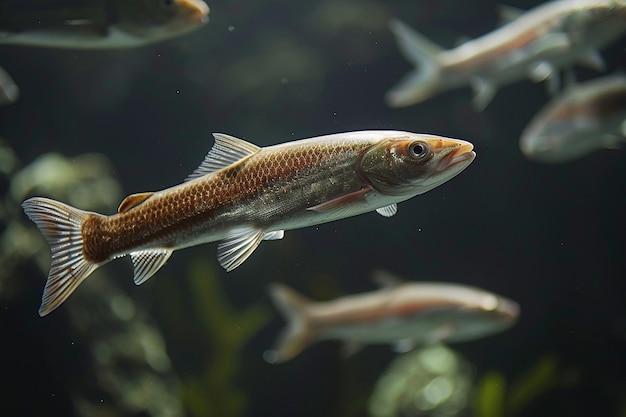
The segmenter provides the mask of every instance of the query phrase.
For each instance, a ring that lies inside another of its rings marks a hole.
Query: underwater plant
[[[245,415],[247,407],[246,393],[237,386],[237,379],[240,375],[243,357],[243,351],[254,335],[270,320],[272,314],[266,306],[257,303],[240,311],[230,304],[226,293],[221,284],[215,265],[201,258],[192,261],[187,269],[185,291],[180,290],[173,279],[162,281],[163,291],[158,292],[163,299],[158,305],[157,313],[168,330],[168,343],[173,344],[172,351],[183,345],[190,347],[181,349],[180,362],[186,359],[182,356],[190,348],[202,356],[197,361],[203,364],[190,370],[178,369],[181,387],[181,402],[190,416],[198,417],[209,416],[234,417]],[[197,322],[193,327],[188,327],[181,323],[181,318],[190,316]],[[176,366],[176,353],[172,356]],[[202,334],[198,335],[198,328]]]

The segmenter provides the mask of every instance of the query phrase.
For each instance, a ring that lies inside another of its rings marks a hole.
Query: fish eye
[[[411,157],[418,159],[424,158],[429,152],[429,150],[428,145],[424,142],[420,141],[416,141],[411,143],[408,148],[408,152]]]
[[[161,0],[161,4],[163,8],[168,9],[170,9],[174,7],[175,5],[175,0]]]

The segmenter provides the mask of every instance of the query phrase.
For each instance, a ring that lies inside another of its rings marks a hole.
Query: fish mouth
[[[453,149],[438,162],[436,169],[437,172],[442,172],[447,170],[453,166],[462,163],[466,166],[476,157],[476,153],[473,150],[473,146],[470,142],[463,142]]]
[[[205,23],[208,21],[209,7],[204,1],[200,0],[178,0],[178,4],[184,8],[188,13],[187,18],[192,22]]]
[[[512,300],[501,297],[498,301],[498,305],[497,308],[500,313],[505,320],[509,322],[514,322],[518,319],[520,312],[520,308],[518,303]]]

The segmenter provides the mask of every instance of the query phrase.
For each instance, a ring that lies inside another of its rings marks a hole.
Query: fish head
[[[446,340],[453,341],[459,341],[472,340],[500,332],[512,326],[518,320],[520,309],[518,303],[505,297],[485,292],[478,294],[473,298],[472,302],[463,306],[459,306],[456,331]]]
[[[402,196],[410,197],[427,192],[457,175],[473,161],[476,155],[473,151],[473,145],[466,141],[430,135],[400,132],[385,138],[365,151],[360,160],[358,171],[362,179],[375,190],[383,195]]]
[[[139,0],[135,1],[116,1],[117,6],[118,20],[117,25],[125,32],[143,39],[147,42],[157,41],[174,37],[195,29],[204,24],[208,21],[209,6],[202,0]]]
[[[419,331],[418,337],[432,342],[445,341],[453,342],[473,340],[500,332],[510,327],[517,321],[520,310],[518,303],[507,298],[479,288],[460,284],[444,283],[423,283],[409,283],[397,288],[390,305],[394,311],[413,318],[413,322]]]
[[[516,302],[494,294],[479,291],[474,294],[468,294],[464,300],[440,300],[425,308],[416,316],[416,320],[429,325],[423,327],[426,332],[422,337],[426,337],[427,340],[453,342],[470,341],[498,333],[510,327],[516,322],[519,315],[519,306]]]

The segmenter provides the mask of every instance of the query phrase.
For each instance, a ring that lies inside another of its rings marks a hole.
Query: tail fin
[[[39,310],[40,316],[45,316],[58,307],[78,286],[87,277],[102,264],[91,263],[83,257],[83,242],[81,230],[82,225],[88,216],[95,214],[77,209],[50,199],[35,197],[23,202],[22,206],[26,214],[38,227],[50,246],[51,252],[51,267],[43,294],[41,306]]]
[[[287,321],[287,326],[279,336],[273,349],[265,352],[264,357],[267,362],[273,364],[285,362],[293,358],[303,351],[311,342],[314,335],[311,329],[310,322],[306,312],[309,301],[293,290],[281,284],[270,284],[269,293],[276,307],[282,314]]]
[[[18,87],[8,73],[0,66],[0,105],[9,104],[15,102],[19,96],[20,91]]]
[[[416,68],[406,76],[386,94],[386,102],[393,107],[403,107],[418,103],[432,96],[439,87],[441,69],[436,56],[444,50],[399,20],[393,19],[390,22],[390,29],[395,37],[399,50]]]

